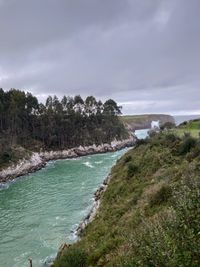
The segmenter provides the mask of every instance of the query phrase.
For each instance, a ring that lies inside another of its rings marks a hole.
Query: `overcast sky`
[[[30,91],[42,101],[50,94],[56,94],[57,96],[82,94],[82,97],[92,95],[103,100],[111,97],[123,106],[123,113],[128,114],[145,113],[200,114],[200,0],[0,0],[0,87],[5,89],[14,88]]]

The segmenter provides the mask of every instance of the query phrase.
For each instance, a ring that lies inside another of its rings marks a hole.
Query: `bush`
[[[176,135],[172,133],[168,133],[168,135],[167,133],[165,137],[167,142],[173,143],[178,140],[180,139],[176,136]]]
[[[133,158],[129,155],[125,157],[124,162],[125,163],[127,163],[131,161],[132,159]]]
[[[133,176],[138,170],[138,166],[134,165],[133,163],[129,163],[128,165],[127,176],[129,178]]]
[[[157,205],[159,205],[168,201],[169,197],[170,198],[172,194],[171,186],[170,188],[168,185],[163,185],[156,193],[151,196],[150,201],[150,206]]]
[[[140,146],[141,145],[145,145],[149,143],[149,142],[148,138],[144,139],[137,139],[136,142],[136,147]]]
[[[163,124],[160,126],[161,131],[162,130],[175,128],[174,127],[176,126],[175,123],[171,122],[167,122]]]
[[[12,158],[12,151],[13,150],[9,149],[0,154],[0,164],[8,163]]]
[[[199,195],[199,182],[198,178],[192,177],[187,177],[177,185],[177,189],[171,200],[171,207],[162,211],[151,218],[144,218],[142,223],[139,229],[137,228],[130,238],[130,245],[132,245],[131,254],[129,255],[130,261],[130,265],[123,265],[126,266],[137,266],[141,267],[148,266],[155,266],[153,267],[162,266],[169,267],[173,266],[182,267],[195,267],[200,266],[199,255],[199,250],[200,216],[199,210],[200,206]]]
[[[187,136],[181,143],[179,147],[179,155],[184,155],[191,151],[192,148],[194,148],[197,142],[198,141],[194,138],[190,136]]]
[[[77,248],[68,248],[63,254],[61,258],[60,258],[55,266],[58,267],[85,267],[86,265],[87,258],[85,253],[81,250]]]

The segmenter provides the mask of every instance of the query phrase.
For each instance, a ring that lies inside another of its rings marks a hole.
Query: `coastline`
[[[85,147],[80,146],[75,148],[70,149],[61,151],[52,151],[48,152],[46,151],[38,153],[34,153],[27,159],[23,159],[18,162],[18,164],[9,167],[1,171],[0,172],[0,188],[3,187],[7,183],[17,178],[18,177],[32,173],[45,167],[48,162],[52,160],[65,159],[70,159],[88,155],[104,153],[117,151],[127,147],[133,147],[135,144],[137,139],[133,136],[133,137],[125,140],[119,141],[114,141],[109,144],[103,144],[98,146],[94,145]],[[95,191],[94,196],[94,200],[93,205],[91,209],[87,215],[80,221],[77,228],[73,232],[77,237],[77,242],[81,237],[81,235],[88,224],[92,222],[96,215],[101,202],[102,195],[106,190],[111,178],[110,173],[103,181],[102,185]],[[62,254],[62,253],[65,248],[70,246],[70,244],[63,243],[60,247],[55,258],[49,257],[47,259],[42,266],[45,267],[50,267],[58,256]]]
[[[49,151],[51,152],[46,151],[38,153],[34,151],[30,157],[30,158],[21,160],[16,164],[6,168],[0,171],[0,188],[1,185],[13,180],[18,177],[32,173],[45,167],[48,161],[62,159],[69,159],[95,154],[111,152],[117,151],[122,149],[126,147],[131,147],[136,143],[136,139],[134,136],[130,138],[120,141],[114,141],[109,144],[104,144],[96,146],[95,144],[91,146],[87,146],[85,147],[81,146],[73,148],[60,151]]]
[[[88,224],[92,222],[95,217],[98,210],[100,206],[101,200],[101,198],[103,194],[106,190],[108,186],[111,179],[111,174],[109,174],[104,180],[101,186],[95,191],[94,196],[94,201],[93,205],[91,209],[84,219],[82,220],[76,229],[74,233],[75,233],[80,239],[81,235]]]
[[[91,223],[95,217],[97,213],[101,203],[101,199],[108,186],[111,179],[112,178],[111,173],[104,179],[104,180],[102,184],[97,189],[94,194],[94,202],[92,207],[88,214],[87,214],[79,224],[77,228],[73,232],[78,238],[77,242],[80,240],[81,236],[81,235],[89,223]],[[59,248],[56,256],[53,260],[52,257],[49,261],[44,263],[43,266],[44,267],[51,267],[55,260],[61,256],[65,249],[68,249],[71,245],[72,244],[63,243]]]

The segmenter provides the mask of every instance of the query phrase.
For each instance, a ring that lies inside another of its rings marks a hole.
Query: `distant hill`
[[[135,130],[149,128],[151,127],[151,122],[159,120],[161,124],[161,125],[167,123],[165,122],[170,122],[175,123],[174,117],[170,115],[162,114],[146,114],[142,115],[134,115],[122,116],[120,117],[121,121],[125,124],[128,129],[133,131]]]

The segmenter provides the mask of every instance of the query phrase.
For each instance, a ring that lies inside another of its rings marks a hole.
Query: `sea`
[[[183,122],[186,121],[192,120],[195,119],[200,119],[200,115],[182,115],[176,116],[177,115],[173,116],[175,120],[176,125],[178,125]]]

